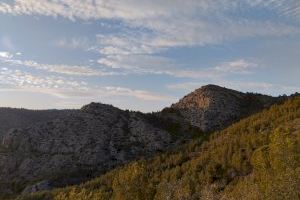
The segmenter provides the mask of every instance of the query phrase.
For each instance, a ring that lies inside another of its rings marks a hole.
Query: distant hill
[[[0,116],[3,124],[0,128],[3,134],[0,146],[0,193],[3,197],[9,195],[34,192],[41,190],[50,190],[54,188],[80,183],[91,179],[117,167],[124,165],[131,161],[143,158],[149,158],[166,151],[170,152],[185,143],[202,138],[208,137],[208,133],[214,131],[220,131],[243,118],[260,111],[276,103],[284,101],[287,97],[278,98],[257,94],[243,93],[213,85],[207,85],[186,96],[177,103],[157,113],[147,113],[133,112],[121,110],[112,106],[98,103],[91,103],[78,110],[66,111],[51,110],[47,111],[37,111],[10,109],[2,109]]]
[[[257,199],[276,200],[292,200],[299,199],[300,193],[300,97],[295,97],[280,105],[275,105],[270,108],[232,125],[223,131],[213,133],[208,139],[200,138],[180,147],[175,151],[161,154],[152,158],[135,161],[107,173],[95,179],[80,185],[52,191],[47,191],[19,197],[18,200],[54,199],[72,200],[77,199],[127,200],[136,199],[142,200],[147,199],[163,200],[168,199],[176,200],[189,199],[203,199],[212,200],[216,199],[251,200]]]
[[[155,127],[149,123],[142,113],[123,111],[112,106],[96,103],[91,103],[78,110],[71,113],[62,118],[35,124],[23,129],[12,129],[3,136],[2,143],[0,150],[0,182],[4,191],[18,192],[19,187],[22,191],[25,186],[45,179],[51,187],[57,187],[68,184],[78,183],[119,165],[124,164],[129,161],[144,156],[149,156],[167,149],[174,140],[170,133],[162,129]]]

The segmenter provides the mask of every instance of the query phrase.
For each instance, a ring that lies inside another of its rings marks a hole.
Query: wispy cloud
[[[289,23],[271,18],[260,19],[250,16],[237,14],[252,9],[267,11],[271,11],[277,14],[291,18],[298,22],[300,2],[297,0],[284,0],[279,2],[272,0],[241,1],[237,0],[188,0],[183,4],[180,0],[168,1],[152,0],[154,1],[140,0],[121,1],[115,0],[108,1],[100,0],[94,1],[64,0],[58,1],[42,0],[38,1],[32,0],[16,0],[11,3],[0,3],[0,12],[8,14],[19,15],[39,15],[55,17],[61,16],[71,20],[119,20],[126,26],[120,32],[116,33],[101,34],[97,35],[98,44],[92,45],[92,48],[97,50],[101,56],[99,63],[106,66],[117,69],[128,69],[129,71],[133,69],[137,72],[149,72],[158,71],[150,69],[157,65],[165,67],[158,72],[161,72],[180,77],[186,74],[190,74],[190,71],[184,70],[172,72],[164,69],[170,67],[169,59],[163,59],[156,54],[169,49],[190,46],[200,46],[213,44],[217,44],[227,41],[244,38],[272,36],[276,37],[296,34],[300,34],[300,28],[293,23]],[[56,45],[66,48],[78,48],[89,49],[91,46],[86,38],[76,38],[66,39],[64,38],[57,41]],[[51,66],[51,69],[55,68],[55,72],[61,70],[67,73],[64,66],[57,67]],[[81,67],[75,65],[74,69],[82,74]],[[94,71],[88,70],[87,74],[94,74]],[[199,74],[207,74],[207,71],[203,71]]]
[[[144,54],[133,54],[129,56],[121,54],[110,54],[103,58],[98,60],[98,64],[102,66],[101,68],[97,67],[75,65],[55,64],[47,64],[41,63],[31,60],[22,60],[14,59],[12,54],[8,52],[0,52],[0,62],[15,66],[32,68],[58,74],[74,76],[111,76],[133,74],[151,74],[166,75],[183,78],[212,78],[226,76],[232,74],[246,74],[251,72],[259,66],[257,64],[241,59],[222,63],[214,67],[210,67],[198,70],[181,69],[181,66],[176,64],[173,60],[163,57]]]
[[[294,0],[285,0],[278,2],[270,0],[245,1],[241,2],[237,0],[218,0],[214,1],[204,0],[199,1],[195,0],[189,0],[183,4],[180,0],[162,2],[158,0],[150,1],[142,0],[121,1],[113,0],[108,2],[100,0],[95,1],[85,0],[87,1],[69,0],[56,1],[44,0],[39,1],[31,0],[16,0],[13,4],[5,3],[0,3],[0,12],[17,15],[44,15],[53,17],[62,16],[72,20],[79,19],[89,20],[98,19],[119,19],[134,29],[140,27],[149,30],[137,35],[136,30],[128,36],[120,35],[105,37],[100,40],[108,47],[102,48],[102,54],[113,53],[116,51],[123,52],[130,49],[131,53],[136,51],[149,53],[153,52],[153,48],[213,44],[223,42],[221,41],[244,37],[261,36],[279,36],[299,33],[299,27],[278,22],[271,21],[273,19],[259,20],[249,17],[233,17],[230,14],[253,8],[261,8],[284,14],[288,14],[292,16],[299,14],[300,1]],[[76,47],[86,43],[82,38],[79,40],[71,39],[71,43],[63,40],[58,43],[63,46],[71,46]]]
[[[54,45],[61,48],[72,49],[77,49],[88,50],[90,49],[92,44],[91,44],[90,40],[86,37],[74,37],[69,39],[65,38],[62,38],[54,42]]]
[[[38,63],[34,61],[28,60],[18,63],[18,64],[21,65],[34,68],[36,69],[43,70],[50,72],[58,73],[61,74],[79,76],[104,76],[113,75],[116,73],[112,72],[107,72],[92,68],[89,66],[69,65],[59,65],[44,64]]]
[[[129,20],[141,19],[159,16],[167,16],[175,12],[179,14],[187,14],[190,12],[201,11],[207,13],[212,13],[218,10],[225,12],[229,12],[233,9],[242,9],[254,7],[258,7],[276,11],[288,15],[295,16],[299,16],[299,1],[295,0],[284,0],[280,1],[268,0],[247,0],[243,1],[235,0],[217,0],[213,1],[207,0],[190,0],[183,4],[178,0],[161,2],[160,0],[154,0],[150,1],[146,0],[140,0],[122,1],[112,0],[108,2],[104,0],[98,0],[94,1],[86,0],[63,0],[59,1],[43,0],[38,1],[30,0],[16,0],[12,3],[0,2],[0,11],[4,13],[9,13],[19,15],[23,14],[28,15],[43,15],[56,17],[58,16],[62,16],[73,20],[77,18],[82,19],[116,18],[118,18]]]
[[[35,61],[31,60],[22,60],[14,59],[12,54],[8,52],[0,52],[0,62],[15,66],[24,67],[28,67],[49,72],[67,75],[80,76],[100,76],[119,75],[121,74],[116,72],[110,71],[106,71],[88,66],[73,65],[59,64],[49,64],[39,63]]]
[[[169,101],[175,98],[170,96],[155,93],[143,90],[135,90],[127,88],[121,87],[108,86],[108,87],[101,88],[101,90],[104,90],[106,94],[106,95],[117,96],[130,96],[144,100],[149,101]]]
[[[39,76],[33,75],[29,73],[18,70],[13,70],[6,68],[0,68],[0,83],[2,87],[1,88],[13,90],[37,90],[41,92],[42,93],[51,93],[48,91],[51,91],[59,89],[68,89],[66,90],[75,89],[84,89],[86,85],[86,83],[82,82],[78,82],[73,80],[69,80],[62,77],[50,76]],[[61,96],[58,93],[52,93],[52,95],[54,95]]]
[[[157,74],[166,75],[183,78],[191,78],[195,79],[206,78],[212,78],[221,77],[233,74],[248,74],[252,72],[257,68],[258,68],[258,64],[242,59],[234,60],[229,62],[225,62],[213,67],[209,67],[202,69],[195,69],[191,70],[187,69],[181,69],[181,66],[176,64],[170,59],[158,56],[140,55],[122,56],[124,55],[110,55],[105,58],[98,60],[98,63],[111,68],[125,69],[127,73],[152,74]]]
[[[246,74],[251,73],[252,70],[258,67],[258,64],[244,60],[245,59],[240,59],[234,61],[222,63],[221,65],[214,67],[214,69],[213,69],[215,72],[224,73],[242,74]]]
[[[62,98],[84,98],[105,97],[121,96],[134,97],[141,100],[150,101],[169,101],[172,97],[159,94],[143,90],[137,90],[128,88],[112,86],[92,86],[85,82],[63,77],[55,76],[40,76],[18,70],[12,70],[2,67],[4,68],[0,68],[0,90],[27,91],[43,93],[56,96]]]

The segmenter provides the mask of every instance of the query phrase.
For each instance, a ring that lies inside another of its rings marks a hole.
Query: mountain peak
[[[203,89],[223,89],[226,87],[220,87],[222,86],[211,84],[207,84],[209,85],[205,85],[201,87],[198,89],[196,90]]]
[[[111,105],[100,103],[93,102],[91,103],[86,105],[81,108],[81,111],[87,113],[92,114],[96,114],[96,115],[98,114],[110,112],[119,111],[119,109],[115,107],[114,107]]]
[[[217,92],[222,92],[233,93],[240,94],[241,92],[235,90],[220,86],[212,84],[207,84],[209,85],[205,85],[195,90],[194,92],[190,93],[191,94],[197,93],[212,92],[216,92],[216,93],[213,94],[217,94]]]
[[[259,110],[267,105],[271,105],[274,101],[274,98],[269,96],[245,93],[219,86],[210,84],[211,85],[205,85],[184,97],[176,103],[171,106],[172,109],[178,110],[187,121],[194,126],[201,128],[204,131],[212,131],[221,129],[225,127],[238,119],[242,117],[247,116]]]
[[[101,103],[96,102],[92,102],[88,104],[83,106],[81,109],[81,110],[85,111],[83,110],[97,109],[101,108],[105,106],[109,106]]]
[[[243,93],[230,89],[216,85],[210,84],[201,87],[190,93],[179,100],[179,102],[172,105],[173,108],[185,108],[192,107],[194,108],[201,107],[201,108],[209,106],[210,104],[216,100],[226,100],[226,97],[233,96],[239,98],[240,98]]]

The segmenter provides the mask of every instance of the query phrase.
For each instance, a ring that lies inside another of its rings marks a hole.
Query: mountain
[[[46,181],[51,185],[56,187],[67,184],[76,183],[119,165],[142,156],[148,156],[167,149],[173,141],[172,136],[168,132],[153,126],[140,113],[124,111],[109,105],[94,103],[85,106],[80,110],[72,112],[63,118],[36,124],[23,129],[12,129],[3,136],[0,155],[0,183],[5,186],[5,190],[11,190],[16,184],[20,188],[24,188],[24,186],[41,180]],[[10,180],[14,180],[13,184]]]
[[[222,131],[218,131],[210,135],[208,139],[200,138],[181,146],[176,150],[158,155],[152,158],[141,159],[115,169],[97,178],[83,184],[62,189],[41,192],[20,196],[17,200],[58,199],[71,200],[76,199],[131,200],[135,199],[144,200],[163,200],[167,199],[178,200],[186,199],[229,200],[237,200],[241,199],[248,200],[260,199],[273,200],[292,200],[299,199],[300,195],[300,97],[296,96],[279,105],[275,105],[270,108],[251,116],[232,125]]]
[[[203,87],[188,95],[177,103],[157,113],[144,114],[139,112],[124,111],[109,105],[94,103],[85,106],[78,110],[66,111],[45,111],[41,112],[33,111],[14,110],[18,119],[10,116],[2,120],[11,121],[2,131],[4,132],[0,148],[0,194],[6,194],[25,193],[65,186],[79,183],[100,175],[116,167],[121,166],[136,159],[149,158],[159,153],[172,150],[196,138],[206,138],[209,131],[220,130],[241,119],[285,99],[256,94],[247,94],[213,85]],[[26,117],[25,113],[36,113]]]
[[[222,129],[236,121],[242,118],[250,115],[261,110],[270,106],[276,102],[278,102],[279,98],[277,98],[265,95],[249,93],[244,93],[222,87],[214,85],[207,85],[198,89],[184,97],[179,102],[172,105],[171,108],[180,112],[184,119],[194,126],[201,128],[205,132],[209,132]]]

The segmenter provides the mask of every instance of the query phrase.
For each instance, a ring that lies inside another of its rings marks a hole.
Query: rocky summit
[[[270,96],[250,93],[244,93],[222,87],[214,85],[208,85],[200,88],[189,94],[180,100],[179,102],[172,105],[171,108],[176,110],[180,112],[184,119],[194,126],[201,128],[204,132],[208,132],[212,131],[219,130],[242,118],[269,106],[273,104],[279,100],[279,98],[275,98]]]

